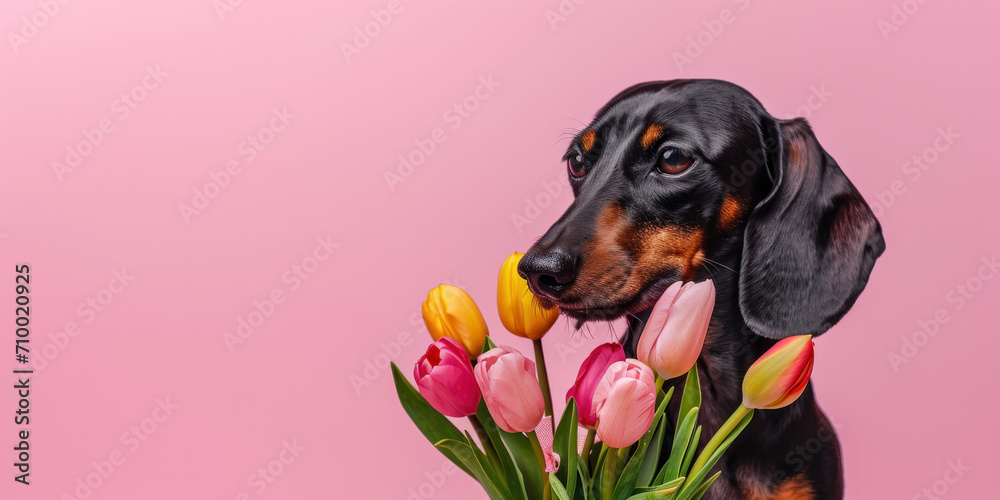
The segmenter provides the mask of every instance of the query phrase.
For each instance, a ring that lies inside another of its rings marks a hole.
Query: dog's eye
[[[657,166],[660,171],[667,174],[679,174],[688,168],[693,162],[693,158],[685,155],[675,148],[666,148],[662,153]]]
[[[576,178],[579,178],[585,175],[586,171],[584,166],[583,161],[582,155],[577,154],[569,157],[567,161],[569,171],[571,175]]]

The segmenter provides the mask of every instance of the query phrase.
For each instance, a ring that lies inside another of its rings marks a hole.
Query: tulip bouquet
[[[565,408],[556,426],[541,340],[557,319],[559,310],[541,308],[516,270],[521,254],[514,253],[502,266],[498,284],[498,310],[505,329],[534,343],[534,362],[512,347],[493,344],[484,319],[472,298],[458,287],[443,285],[430,291],[421,312],[434,341],[414,366],[415,388],[394,363],[391,367],[400,403],[421,432],[444,455],[479,482],[492,500],[625,500],[658,499],[690,500],[701,498],[721,473],[709,474],[722,455],[749,422],[755,410],[780,408],[794,402],[808,384],[813,362],[813,342],[809,335],[790,337],[778,342],[750,367],[743,380],[743,402],[702,448],[698,415],[701,397],[696,361],[701,351],[716,298],[713,282],[675,283],[658,299],[639,339],[636,359],[627,359],[621,345],[612,342],[597,347],[585,360],[567,394]],[[674,425],[669,424],[666,409],[675,389],[662,390],[665,380],[686,376]],[[449,418],[467,418],[478,439],[460,430]]]

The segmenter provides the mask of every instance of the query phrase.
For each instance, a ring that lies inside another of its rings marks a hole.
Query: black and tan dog
[[[715,80],[678,80],[638,84],[616,95],[574,139],[565,156],[575,201],[520,262],[519,271],[546,306],[554,305],[579,322],[629,317],[629,331],[621,341],[632,355],[651,305],[674,281],[714,279],[718,300],[699,362],[703,396],[700,420],[704,427],[702,446],[741,401],[741,378],[752,362],[782,337],[801,334],[821,335],[845,315],[865,286],[875,261],[885,249],[880,226],[866,202],[830,155],[825,152],[804,119],[780,120],[769,115],[758,100],[737,85]],[[840,499],[843,495],[840,448],[830,423],[820,410],[810,385],[796,402],[783,409],[758,412],[718,466],[724,472],[705,499]]]

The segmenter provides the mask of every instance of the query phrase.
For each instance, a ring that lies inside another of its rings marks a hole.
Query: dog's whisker
[[[645,326],[645,322],[640,319],[639,317],[634,314],[630,312],[626,312],[625,314],[644,326]]]
[[[723,268],[728,270],[737,275],[739,275],[739,272],[719,262],[709,258],[704,258],[703,261],[707,263],[711,263],[715,265]]]

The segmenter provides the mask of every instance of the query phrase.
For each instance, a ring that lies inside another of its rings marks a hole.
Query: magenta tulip
[[[535,364],[513,348],[505,346],[499,346],[480,355],[474,373],[489,412],[499,427],[510,433],[533,431],[538,425],[544,414],[544,403],[541,388],[535,376]]]
[[[702,349],[715,303],[715,288],[711,279],[698,283],[673,283],[656,302],[643,330],[637,348],[637,358],[651,367],[662,379],[669,379],[683,375],[694,366]]]
[[[581,365],[575,382],[566,395],[567,402],[571,397],[575,399],[579,413],[579,423],[589,429],[595,429],[597,418],[597,409],[594,403],[594,393],[598,384],[611,364],[626,359],[622,346],[618,343],[608,343],[597,346]]]
[[[425,354],[420,357],[414,368],[414,376],[420,393],[438,412],[450,417],[462,417],[475,414],[481,398],[469,357],[462,345],[451,337],[443,337],[429,346]]]
[[[625,448],[635,443],[648,431],[655,412],[656,397],[655,378],[652,370],[646,364],[634,359],[627,359],[610,365],[595,389],[594,403],[597,408],[597,436],[609,446],[616,448]]]

